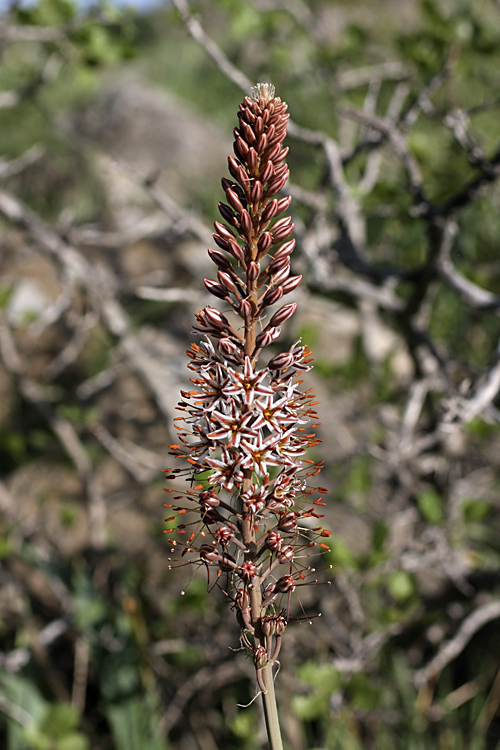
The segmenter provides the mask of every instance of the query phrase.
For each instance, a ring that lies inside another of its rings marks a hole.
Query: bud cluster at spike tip
[[[180,416],[176,421],[178,443],[170,446],[172,455],[184,463],[166,471],[168,480],[184,475],[192,487],[187,491],[165,490],[174,495],[168,506],[175,514],[166,520],[175,524],[166,530],[175,549],[194,562],[217,571],[217,585],[224,575],[230,585],[223,588],[236,610],[244,644],[252,651],[258,670],[276,659],[286,620],[277,606],[278,597],[289,596],[297,586],[309,582],[313,571],[304,560],[306,548],[328,548],[321,538],[330,534],[309,520],[321,517],[317,507],[325,504],[314,494],[327,492],[322,488],[309,488],[309,478],[319,473],[321,466],[305,458],[306,450],[319,442],[311,430],[318,426],[313,392],[301,389],[301,375],[311,369],[310,351],[299,341],[268,359],[267,365],[259,369],[256,362],[263,349],[278,340],[282,326],[296,312],[296,303],[286,303],[270,314],[266,311],[299,286],[302,276],[291,276],[290,257],[296,241],[289,239],[294,229],[291,217],[281,215],[290,207],[291,197],[276,197],[288,179],[287,148],[282,146],[288,122],[287,105],[274,95],[274,86],[259,83],[239,106],[239,127],[234,129],[234,155],[228,159],[230,177],[222,180],[227,202],[218,204],[224,222],[215,222],[215,247],[207,251],[217,270],[217,278],[204,280],[209,293],[225,303],[225,313],[215,307],[206,307],[197,314],[194,332],[204,337],[187,352],[193,390],[181,391]],[[198,522],[187,522],[189,511],[197,516]]]

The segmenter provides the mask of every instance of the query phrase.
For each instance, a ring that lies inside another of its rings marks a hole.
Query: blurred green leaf
[[[429,488],[422,491],[417,498],[417,502],[419,510],[423,518],[430,523],[435,524],[439,524],[443,522],[445,517],[443,502],[440,496],[434,490]]]
[[[411,573],[403,570],[398,570],[389,574],[387,578],[387,587],[390,594],[400,603],[407,601],[416,591],[416,587],[414,578]]]

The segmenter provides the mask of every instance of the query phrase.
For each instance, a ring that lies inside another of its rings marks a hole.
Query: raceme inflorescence
[[[311,581],[312,569],[307,565],[309,547],[327,546],[321,539],[330,533],[315,525],[321,500],[313,496],[326,490],[309,488],[309,479],[320,471],[321,465],[305,458],[306,450],[318,442],[313,430],[318,426],[313,393],[303,389],[301,375],[311,369],[311,353],[298,339],[286,350],[270,355],[268,348],[278,340],[281,326],[296,312],[296,303],[285,304],[270,315],[269,309],[298,287],[303,277],[291,274],[290,257],[296,241],[290,238],[294,228],[290,216],[283,216],[291,204],[291,197],[276,197],[287,181],[289,171],[285,161],[289,148],[281,146],[287,132],[287,105],[275,96],[272,84],[258,84],[240,105],[233,154],[228,159],[230,178],[221,179],[227,202],[218,205],[224,223],[215,222],[215,248],[207,250],[217,269],[217,279],[204,281],[209,292],[222,302],[223,311],[209,306],[198,312],[194,332],[203,338],[187,351],[194,389],[181,392],[180,415],[177,420],[178,443],[170,446],[172,455],[183,464],[166,470],[168,480],[184,475],[191,484],[187,492],[169,488],[173,501],[165,506],[175,513],[168,518],[172,550],[181,548],[183,556],[215,573],[215,584],[224,591],[235,610],[241,629],[241,641],[253,655],[259,685],[264,694],[269,688],[262,672],[276,661],[287,622],[287,609],[279,608],[297,586]],[[196,512],[192,523],[188,511]],[[257,367],[260,358],[267,364]]]

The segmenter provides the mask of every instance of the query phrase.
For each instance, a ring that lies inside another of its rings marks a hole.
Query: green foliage
[[[136,697],[118,704],[110,704],[107,710],[107,717],[110,723],[116,750],[157,750],[167,750],[171,745],[160,736],[161,717],[157,707]]]
[[[423,518],[428,522],[432,524],[439,524],[443,522],[445,516],[442,498],[431,488],[427,488],[420,493],[417,499],[418,508]]]

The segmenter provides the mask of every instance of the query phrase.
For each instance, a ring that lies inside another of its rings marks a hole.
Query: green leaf
[[[412,575],[406,571],[402,570],[398,570],[390,574],[387,579],[387,587],[389,592],[394,599],[399,602],[402,603],[409,599],[415,592],[416,588],[414,579]]]
[[[443,523],[445,517],[443,503],[441,497],[432,489],[427,489],[422,491],[418,497],[417,502],[419,510],[423,518],[430,523],[435,524]]]
[[[389,537],[389,529],[386,523],[381,520],[377,520],[374,524],[372,528],[372,547],[374,551],[381,551]]]
[[[462,502],[462,511],[465,522],[475,522],[482,521],[488,514],[491,510],[491,505],[484,500],[471,498],[472,499],[467,499]]]

